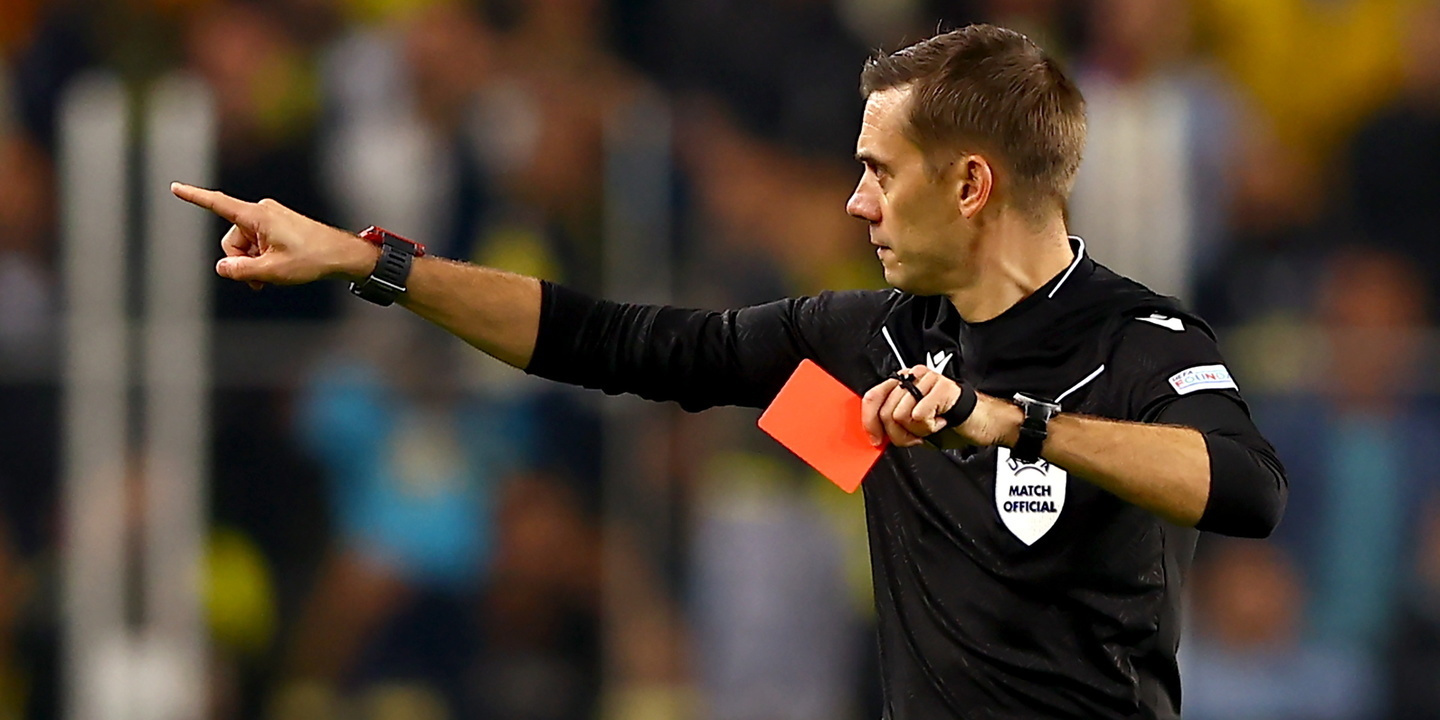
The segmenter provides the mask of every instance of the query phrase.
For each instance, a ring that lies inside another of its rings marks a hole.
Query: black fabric
[[[1044,462],[1016,467],[1004,448],[940,447],[928,443],[912,448],[888,447],[863,483],[879,631],[881,680],[887,720],[951,718],[1178,718],[1180,597],[1197,531],[1172,525]],[[1142,422],[1178,397],[1195,393],[1185,373],[1223,364],[1210,329],[1175,303],[1081,256],[1073,266],[995,319],[969,324],[944,297],[917,297],[898,291],[840,292],[720,312],[616,304],[589,299],[557,286],[545,284],[540,334],[529,372],[553,379],[679,403],[689,411],[724,403],[757,407],[767,404],[800,361],[808,357],[859,394],[900,370],[922,363],[977,391],[1005,399],[1017,393],[1061,399],[1064,411]],[[1004,511],[1002,491],[1016,496],[1020,471],[1041,473],[1060,488],[1047,503],[1024,502],[1025,513],[1053,503],[1039,537],[1020,539],[1017,510]],[[1206,393],[1241,399],[1235,389],[1213,381]]]
[[[1203,515],[1196,527],[1200,530],[1241,537],[1261,538],[1268,536],[1278,523],[1288,494],[1288,485],[1284,468],[1274,450],[1255,426],[1243,404],[1223,395],[1206,392],[1181,397],[1164,406],[1157,414],[1157,422],[1195,428],[1203,433],[1210,462],[1210,492]]]

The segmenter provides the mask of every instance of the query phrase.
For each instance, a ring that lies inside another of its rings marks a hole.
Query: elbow
[[[1207,522],[1207,517],[1203,517],[1196,528],[1234,537],[1257,539],[1267,539],[1278,526],[1283,516],[1285,501],[1284,493],[1278,493],[1263,502],[1252,502],[1249,507],[1236,508],[1226,517],[1215,519],[1211,522]]]
[[[1280,522],[1285,508],[1285,494],[1283,490],[1265,497],[1255,497],[1244,503],[1231,504],[1222,508],[1210,503],[1195,527],[1200,530],[1235,537],[1258,539],[1269,538]]]
[[[1267,503],[1263,512],[1257,514],[1257,522],[1254,526],[1258,532],[1248,537],[1261,538],[1268,538],[1278,526],[1283,517],[1288,498],[1288,485],[1282,473],[1279,478],[1278,489],[1274,494],[1271,502]]]
[[[1288,482],[1284,470],[1275,459],[1254,451],[1228,439],[1207,437],[1211,458],[1211,487],[1205,510],[1196,525],[1196,529],[1236,537],[1262,539],[1270,536],[1282,520],[1288,496]]]

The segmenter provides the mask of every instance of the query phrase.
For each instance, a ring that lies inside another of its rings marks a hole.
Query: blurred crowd
[[[0,616],[0,719],[60,717],[58,567],[64,510],[60,505],[60,125],[67,88],[86,73],[112,72],[136,99],[170,72],[197,75],[212,94],[217,122],[217,186],[245,200],[268,197],[343,228],[378,224],[427,243],[434,253],[514,270],[629,299],[607,274],[617,194],[631,191],[616,159],[627,122],[665,130],[667,172],[649,200],[663,236],[626,263],[667,278],[666,295],[685,305],[725,307],[832,288],[880,286],[863,225],[842,212],[859,170],[850,158],[861,109],[857,73],[866,56],[962,23],[990,20],[1025,32],[1067,63],[1089,100],[1090,135],[1069,218],[1097,260],[1186,301],[1216,326],[1254,415],[1290,470],[1290,510],[1272,542],[1202,540],[1191,585],[1189,634],[1182,649],[1187,719],[1440,718],[1440,424],[1433,311],[1440,286],[1440,3],[1433,0],[18,0],[0,3]],[[363,307],[335,283],[257,291],[213,281],[217,346],[236,328],[295,328],[313,343],[267,343],[216,357],[206,586],[212,719],[368,718],[829,720],[879,717],[860,500],[823,483],[753,429],[754,412],[647,409],[617,478],[611,412],[594,395],[530,381],[399,312]],[[257,356],[277,357],[281,373],[246,374]]]

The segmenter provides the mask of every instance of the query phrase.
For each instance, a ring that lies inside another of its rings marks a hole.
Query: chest
[[[1031,559],[1041,576],[1074,560],[1074,554],[1093,552],[1097,540],[1116,548],[1132,542],[1152,529],[1155,519],[1047,461],[1021,463],[1004,447],[938,449],[928,444],[914,449],[889,448],[866,485],[866,500],[887,518],[884,530],[918,551],[927,545],[956,546],[1009,572],[1025,572],[1021,558]],[[922,364],[986,395],[1009,400],[1016,392],[1057,399],[1065,411],[1122,419],[1126,418],[1125,394],[1114,387],[1103,363],[1108,353],[1100,334],[1074,338],[1034,337],[991,337],[981,333],[935,327],[911,331],[888,327],[864,348],[864,360],[855,383],[862,392],[902,368]],[[1088,560],[1080,566],[1096,567]]]

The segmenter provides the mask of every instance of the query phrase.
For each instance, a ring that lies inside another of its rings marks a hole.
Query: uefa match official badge
[[[997,509],[1004,524],[1015,536],[1027,545],[1031,545],[1046,534],[1055,524],[1064,506],[1067,483],[1066,471],[1042,459],[1026,462],[1012,458],[1010,448],[997,447],[997,461],[995,479],[995,496]]]

